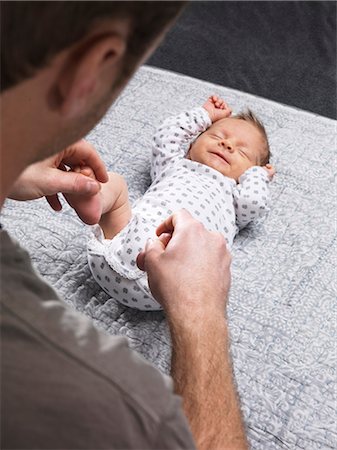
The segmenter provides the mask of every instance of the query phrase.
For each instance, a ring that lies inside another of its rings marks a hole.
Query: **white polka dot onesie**
[[[174,212],[182,208],[187,210],[209,230],[222,232],[230,248],[237,232],[253,220],[263,215],[267,208],[269,178],[263,167],[253,166],[240,177],[238,185],[234,179],[226,177],[219,172],[205,165],[185,158],[191,144],[201,133],[211,126],[211,121],[206,110],[200,107],[189,112],[185,112],[176,117],[168,118],[157,131],[154,137],[151,166],[152,184],[145,194],[133,204],[131,221],[120,233],[110,240],[105,239],[99,225],[94,228],[95,237],[88,243],[88,258],[90,268],[95,279],[107,293],[125,305],[142,310],[160,310],[160,305],[153,298],[149,289],[146,274],[137,268],[136,257],[145,246],[147,239],[156,237],[155,230],[160,223]]]

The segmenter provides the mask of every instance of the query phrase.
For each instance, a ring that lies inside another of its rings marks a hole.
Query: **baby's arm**
[[[184,158],[188,152],[191,143],[198,135],[206,130],[216,121],[231,116],[231,110],[221,97],[213,95],[208,98],[203,107],[196,108],[188,112],[184,112],[176,116],[170,117],[165,120],[155,134],[153,140],[153,145],[151,171],[152,180],[157,176],[169,161]]]
[[[222,98],[215,95],[211,95],[207,100],[203,106],[203,108],[207,111],[212,122],[213,123],[221,119],[227,118],[231,116],[232,111],[230,107],[228,105]]]
[[[241,175],[239,179],[239,183],[234,190],[234,204],[236,212],[236,220],[240,229],[245,227],[250,222],[264,215],[268,211],[269,193],[268,185],[272,177],[272,175],[268,168],[264,168],[259,166],[255,166],[250,168]]]
[[[129,202],[127,185],[124,179],[121,175],[110,172],[108,174],[109,178],[108,183],[101,183],[101,191],[96,195],[91,197],[89,202],[88,198],[80,195],[65,195],[67,201],[71,206],[75,208],[80,218],[85,217],[86,211],[94,206],[97,211],[97,218],[102,229],[106,239],[111,239],[127,225],[131,217],[131,207]],[[96,178],[91,168],[86,167],[74,169],[89,177]]]
[[[197,136],[211,126],[211,120],[207,112],[204,108],[199,107],[194,109],[166,119],[157,130],[153,138],[151,169],[151,176],[153,181],[169,162],[184,158],[188,151],[191,143]]]

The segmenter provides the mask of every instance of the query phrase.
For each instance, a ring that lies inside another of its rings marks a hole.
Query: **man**
[[[127,347],[126,339],[103,335],[85,318],[67,308],[54,291],[32,269],[28,256],[9,236],[5,230],[1,230],[2,324],[2,409],[1,448],[86,449],[161,449],[165,448],[236,449],[246,448],[246,441],[231,370],[227,324],[224,314],[230,281],[230,257],[222,237],[218,233],[209,232],[183,210],[166,219],[158,230],[158,240],[149,243],[138,258],[138,266],[147,272],[152,293],[164,307],[172,336],[172,375],[175,395],[169,380]],[[96,222],[94,194],[100,189],[98,183],[68,169],[83,164],[91,167],[100,183],[107,181],[107,173],[101,160],[89,144],[79,140],[92,128],[121,90],[132,73],[156,46],[182,6],[181,2],[1,2],[1,22],[2,66],[1,88],[2,147],[1,206],[7,196],[23,201],[44,196],[55,210],[60,209],[58,193],[81,193],[88,200],[86,222]],[[180,395],[189,426],[181,409]]]

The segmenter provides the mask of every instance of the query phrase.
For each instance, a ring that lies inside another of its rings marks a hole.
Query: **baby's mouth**
[[[217,156],[223,160],[223,161],[229,165],[230,165],[230,163],[228,159],[227,159],[225,155],[224,155],[220,152],[213,151],[212,153],[211,151],[212,154]]]

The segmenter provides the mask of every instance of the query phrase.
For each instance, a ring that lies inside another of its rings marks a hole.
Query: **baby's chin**
[[[221,169],[218,164],[205,164],[205,162],[197,160],[191,156],[190,151],[186,154],[185,158],[192,161],[202,164],[215,170],[224,176],[232,179],[237,183],[238,183],[238,180],[241,175],[241,174],[238,176],[233,175],[230,170],[224,170],[221,166]],[[244,173],[244,172],[245,171],[241,172]]]
[[[230,165],[226,166],[225,167],[223,163],[219,162],[218,164],[216,160],[211,163],[212,164],[207,164],[208,167],[210,167],[218,172],[224,176],[228,178],[232,179],[237,182],[238,182],[238,177],[233,174],[233,172],[231,169]]]

